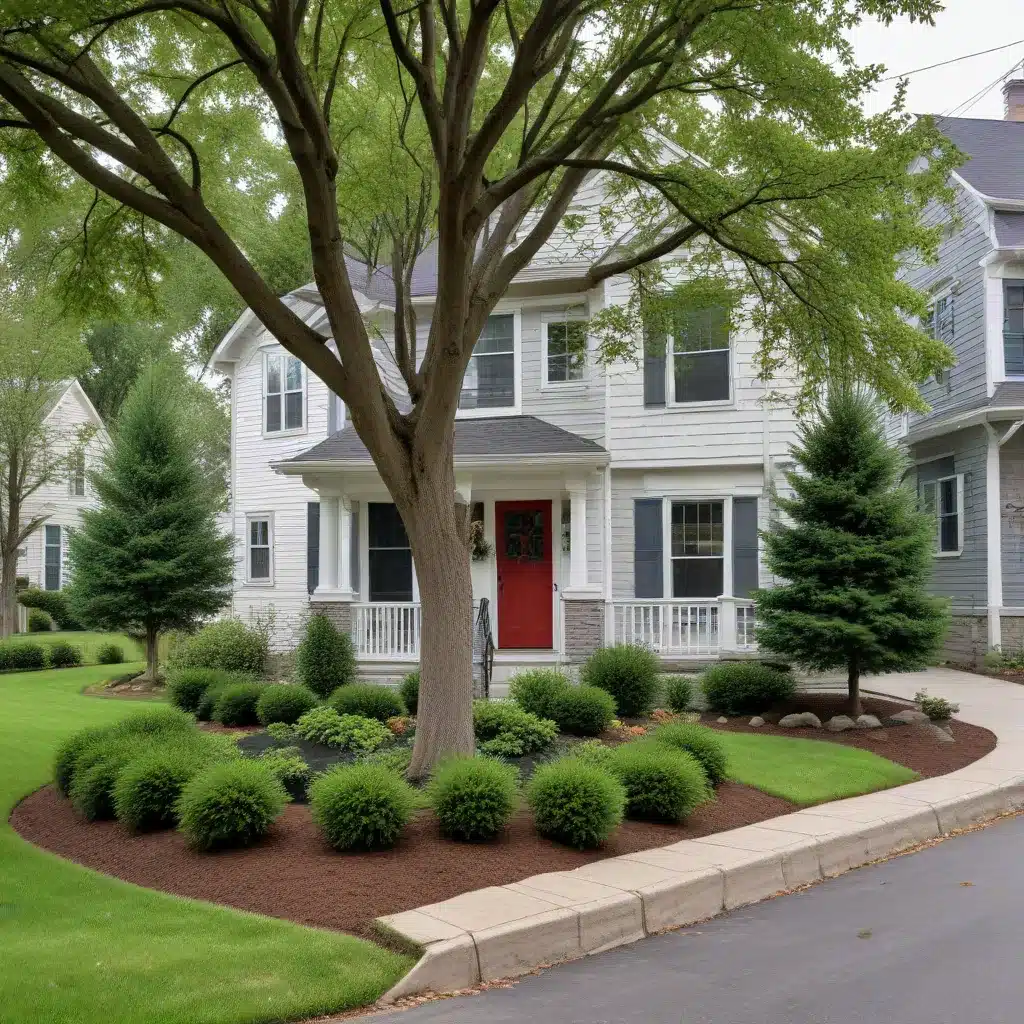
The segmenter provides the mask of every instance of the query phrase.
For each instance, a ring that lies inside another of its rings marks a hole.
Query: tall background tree
[[[699,278],[731,288],[764,338],[759,366],[769,378],[783,361],[801,372],[809,396],[835,365],[849,366],[896,406],[919,404],[914,382],[949,362],[948,351],[906,323],[924,312],[923,298],[893,277],[904,252],[934,256],[939,230],[922,227],[921,212],[930,201],[949,199],[944,183],[957,155],[927,121],[914,122],[899,106],[868,118],[859,102],[884,69],[857,67],[845,34],[863,18],[931,20],[937,0],[649,0],[641,5],[613,0],[424,0],[410,6],[382,0],[57,0],[42,11],[34,0],[0,0],[0,153],[7,165],[0,192],[14,218],[40,207],[82,210],[77,229],[51,232],[66,295],[93,306],[167,289],[189,296],[213,288],[213,275],[178,273],[169,262],[185,240],[196,247],[272,334],[342,398],[405,522],[421,586],[423,626],[420,713],[411,773],[419,776],[446,751],[471,751],[471,591],[466,508],[454,500],[453,424],[463,376],[486,317],[514,278],[556,232],[571,239],[581,226],[576,201],[583,184],[597,175],[605,192],[600,219],[614,252],[579,242],[580,286],[588,289],[617,274],[635,274],[637,298],[596,325],[607,356],[634,357],[645,304],[671,277]],[[394,352],[413,401],[401,412],[380,379],[344,257],[348,250],[391,268],[396,290]],[[323,301],[337,353],[280,299],[276,285],[295,258],[265,259],[261,239],[277,255],[298,239]],[[437,298],[424,351],[418,351],[409,283],[414,262],[432,238],[437,242]]]
[[[71,576],[67,596],[74,615],[86,624],[106,629],[138,630],[146,634],[147,679],[158,679],[158,634],[169,629],[188,629],[229,602],[232,577],[231,538],[220,535],[216,524],[217,496],[181,425],[176,390],[180,383],[172,368],[159,365],[144,371],[123,404],[101,469],[89,476],[99,499],[98,508],[82,511],[82,527],[72,535],[69,545]]]
[[[786,475],[794,497],[777,497],[778,506],[790,521],[777,520],[765,537],[766,567],[782,580],[775,587],[756,593],[759,627],[756,634],[760,647],[790,659],[803,668],[818,671],[841,669],[847,673],[850,714],[861,714],[860,681],[862,674],[923,668],[939,650],[949,619],[944,601],[927,593],[937,534],[935,516],[918,511],[916,494],[901,481],[906,464],[900,452],[885,441],[875,404],[867,396],[848,388],[834,388],[825,408],[802,427],[799,442],[792,452],[799,467]]]

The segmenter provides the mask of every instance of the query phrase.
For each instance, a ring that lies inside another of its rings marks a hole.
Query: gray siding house
[[[909,450],[920,500],[936,517],[934,592],[951,598],[953,621],[945,653],[953,660],[974,664],[991,648],[1015,649],[1024,643],[1024,430],[1024,286],[1024,79],[1005,83],[1007,117],[1003,120],[936,118],[937,127],[970,158],[952,177],[958,193],[958,222],[937,210],[933,216],[948,222],[937,265],[910,267],[909,280],[932,297],[931,330],[950,345],[956,356],[955,366],[922,386],[922,394],[932,408],[927,414],[903,416],[893,427]]]

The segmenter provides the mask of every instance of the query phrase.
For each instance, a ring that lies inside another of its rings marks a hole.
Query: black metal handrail
[[[477,672],[474,670],[474,696],[488,698],[493,669],[494,647],[489,610],[489,600],[481,597],[474,626],[473,645],[474,668],[479,664],[479,677],[480,687],[477,691]]]

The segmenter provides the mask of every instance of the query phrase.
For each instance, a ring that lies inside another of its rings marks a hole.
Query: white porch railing
[[[366,659],[418,661],[420,656],[421,630],[421,616],[419,603],[355,603],[353,607],[352,637],[358,657]]]
[[[756,619],[756,610],[754,604],[736,604],[736,646],[739,651],[750,651],[756,649],[755,633]]]
[[[654,600],[614,601],[612,607],[612,642],[645,646],[662,656],[717,656],[724,651],[750,651],[756,648],[754,637],[755,611],[753,603],[741,603],[737,600],[700,602],[668,599]]]

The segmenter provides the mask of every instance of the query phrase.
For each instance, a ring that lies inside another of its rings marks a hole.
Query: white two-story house
[[[762,402],[767,387],[754,374],[755,334],[741,327],[730,332],[715,310],[693,310],[667,344],[633,363],[601,366],[586,321],[602,308],[628,300],[631,283],[623,276],[589,289],[583,283],[594,256],[576,260],[566,237],[557,234],[517,278],[486,323],[465,376],[456,426],[455,466],[458,488],[482,526],[472,568],[475,603],[486,600],[496,652],[495,678],[523,665],[575,662],[606,642],[648,643],[668,660],[706,659],[753,648],[753,608],[749,596],[760,580],[759,528],[767,522],[769,483],[794,439],[793,411]],[[418,583],[405,529],[342,404],[247,311],[218,345],[213,365],[232,379],[231,519],[236,543],[236,578],[232,611],[243,618],[273,612],[273,646],[294,647],[310,608],[324,611],[351,633],[367,673],[395,674],[418,660],[420,632]],[[401,395],[401,379],[388,347],[394,312],[390,279],[352,263],[351,274],[363,315],[380,329],[377,356],[384,378]],[[420,331],[428,330],[436,287],[431,251],[419,262],[413,282]],[[287,301],[316,329],[328,330],[316,290],[311,286],[292,292]],[[602,237],[595,208],[588,245],[610,247],[615,239]]]

